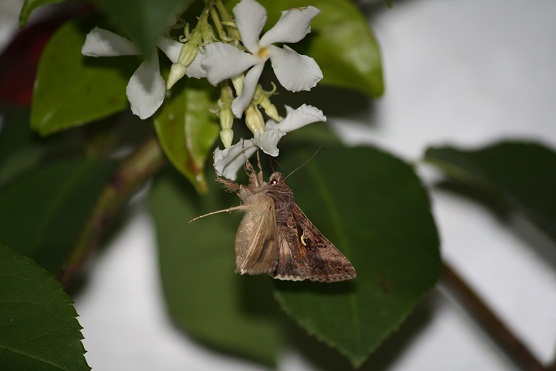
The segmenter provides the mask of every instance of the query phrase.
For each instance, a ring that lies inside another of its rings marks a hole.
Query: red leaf
[[[68,20],[89,10],[90,8],[86,6],[84,7],[77,7],[70,11],[66,11],[62,14],[58,13],[35,23],[18,32],[0,57],[0,101],[8,104],[20,106],[25,106],[31,104],[33,89],[37,68],[41,54],[49,39],[60,26]]]

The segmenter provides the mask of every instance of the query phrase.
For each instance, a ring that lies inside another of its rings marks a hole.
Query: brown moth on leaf
[[[293,192],[279,172],[274,172],[270,177],[268,183],[263,181],[262,171],[256,172],[250,162],[246,160],[245,167],[249,177],[249,185],[241,185],[229,180],[218,178],[217,181],[221,183],[228,192],[236,192],[242,201],[241,205],[203,215],[192,220],[219,213],[240,210],[246,212],[237,231],[235,242],[236,262],[236,272],[243,274],[267,274],[277,279],[298,281],[307,279],[312,281],[331,282],[350,280],[356,278],[356,271],[348,260],[311,222],[294,201]]]

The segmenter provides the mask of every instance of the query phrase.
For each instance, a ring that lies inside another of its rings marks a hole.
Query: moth
[[[241,185],[226,179],[216,178],[227,191],[236,193],[243,203],[237,206],[203,215],[192,220],[219,213],[239,210],[245,212],[237,231],[235,240],[236,272],[249,275],[267,274],[276,279],[296,281],[307,280],[325,282],[334,282],[355,279],[356,271],[349,261],[311,222],[295,202],[292,190],[286,183],[281,173],[275,172],[271,175],[268,182],[263,181],[263,175],[260,164],[258,174],[247,159],[245,169],[249,177],[249,185]]]

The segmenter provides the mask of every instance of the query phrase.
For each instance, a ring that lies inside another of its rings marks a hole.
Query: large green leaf
[[[428,148],[424,159],[438,167],[449,176],[466,184],[487,192],[521,211],[556,241],[556,153],[542,144],[530,142],[506,141],[475,150],[466,150],[449,147]]]
[[[128,81],[140,62],[131,57],[100,58],[84,57],[81,53],[81,49],[85,40],[85,35],[93,28],[93,24],[89,22],[72,21],[61,27],[53,36],[42,54],[37,74],[33,98],[31,120],[32,128],[42,135],[46,135],[67,128],[87,123],[123,110],[128,106],[125,90]]]
[[[307,38],[309,44],[304,48],[300,48],[295,45],[290,45],[295,49],[312,57],[317,61],[323,72],[324,76],[322,83],[360,91],[372,97],[378,97],[382,95],[384,90],[380,52],[378,43],[364,16],[351,2],[344,0],[283,0],[279,1],[269,0],[262,0],[259,2],[266,7],[269,13],[268,27],[272,26],[283,10],[311,5],[320,9],[321,13],[315,17],[311,24],[312,32]]]
[[[361,364],[388,335],[398,327],[424,293],[432,287],[438,278],[440,270],[438,240],[426,193],[409,165],[372,147],[350,149],[331,147],[320,150],[315,157],[288,179],[298,203],[319,229],[345,253],[357,270],[359,276],[351,282],[328,284],[305,282],[277,282],[275,296],[288,314],[307,330],[345,354],[356,365]],[[179,185],[174,178],[164,177],[154,183],[151,203],[157,226],[162,276],[169,308],[175,319],[193,335],[220,348],[259,359],[275,354],[277,343],[267,344],[278,334],[267,316],[268,308],[255,307],[269,304],[263,283],[267,277],[247,277],[234,274],[233,242],[239,215],[214,215],[185,226],[185,221],[198,215],[238,204],[239,200],[219,199],[223,194],[213,188],[208,196],[199,198]],[[281,156],[280,165],[285,169],[294,170],[314,153],[307,150],[296,156]]]
[[[90,369],[83,355],[85,351],[81,342],[82,337],[81,328],[76,318],[77,314],[70,299],[54,276],[46,271],[29,258],[4,245],[0,244],[0,368],[4,370],[61,370],[74,371]]]
[[[100,193],[109,180],[115,164],[111,162],[73,159],[54,162],[42,166],[36,170],[23,175],[3,188],[0,195],[0,240],[23,253],[33,258],[51,272],[57,273],[63,265]]]
[[[429,199],[419,180],[409,165],[391,155],[374,148],[324,148],[307,164],[288,179],[297,203],[317,227],[350,259],[358,274],[356,279],[348,282],[329,284],[306,282],[278,282],[275,294],[283,309],[310,333],[345,354],[355,366],[360,365],[379,344],[398,327],[423,295],[432,288],[439,276],[441,266],[436,228],[430,212]],[[281,163],[285,169],[294,169],[312,154],[307,151],[300,155],[283,157]]]
[[[254,359],[270,365],[275,363],[282,341],[280,323],[273,314],[276,307],[271,295],[272,289],[268,277],[242,277],[234,273],[235,262],[233,242],[239,215],[231,216],[227,214],[212,216],[186,225],[187,221],[204,213],[226,207],[236,203],[237,198],[227,197],[214,183],[210,183],[210,193],[201,197],[176,173],[166,173],[156,178],[151,191],[150,206],[156,225],[161,277],[168,308],[174,320],[192,336],[218,349]]]
[[[33,134],[29,128],[29,111],[26,109],[12,109],[2,112],[4,118],[1,132],[0,133],[0,188],[18,175],[38,165],[45,152],[44,148],[33,145]]]
[[[4,118],[1,132],[0,133],[0,188],[22,175],[35,169],[49,157],[57,157],[61,152],[66,154],[83,149],[78,147],[80,143],[74,140],[66,142],[57,137],[41,138],[29,128],[29,108],[10,108],[3,112]]]
[[[173,96],[167,99],[155,116],[154,120],[158,138],[165,153],[172,163],[195,187],[201,193],[206,192],[207,186],[204,171],[206,160],[219,132],[219,127],[216,121],[216,117],[209,109],[215,105],[210,96],[210,91],[206,84],[202,84],[189,80],[184,88],[178,90],[174,89]]]
[[[194,0],[97,0],[110,19],[129,35],[140,50],[146,55],[153,53],[156,42],[163,32],[165,28],[173,24],[176,15],[187,8]]]
[[[48,4],[53,4],[63,2],[68,0],[25,0],[21,9],[19,19],[19,23],[20,27],[24,27],[26,25],[29,18],[32,12],[37,8],[43,5]]]

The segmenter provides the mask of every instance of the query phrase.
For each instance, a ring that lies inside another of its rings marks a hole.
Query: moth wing
[[[276,268],[277,260],[277,252],[276,223],[273,199],[263,193],[251,195],[245,202],[247,212],[241,222],[236,235],[235,245],[236,255],[236,271],[242,274],[272,274]]]
[[[276,279],[297,281],[307,279],[322,282],[334,282],[352,279],[356,277],[356,272],[350,262],[312,223],[297,205],[293,204],[292,211],[288,220],[278,225],[278,239],[279,243],[278,262],[274,276]]]

